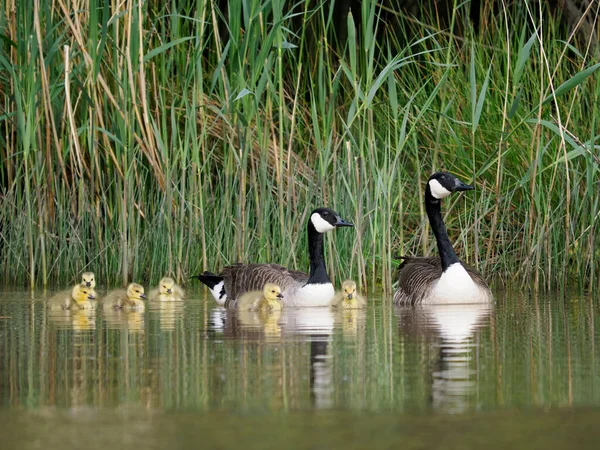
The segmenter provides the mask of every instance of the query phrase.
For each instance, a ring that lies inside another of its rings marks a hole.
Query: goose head
[[[130,283],[127,289],[127,296],[130,301],[146,299],[146,295],[145,295],[143,286],[139,284],[135,283]]]
[[[173,279],[169,277],[165,277],[160,280],[160,284],[159,289],[161,295],[170,295],[174,293],[174,289],[175,283]]]
[[[464,183],[453,175],[447,172],[436,172],[429,178],[426,189],[426,199],[432,201],[436,202],[446,197],[454,192],[473,190],[473,186]]]
[[[81,284],[82,284],[89,288],[94,289],[96,286],[95,276],[93,272],[86,272],[82,274],[82,280]]]
[[[95,295],[92,292],[91,288],[89,288],[83,284],[78,284],[73,287],[72,294],[72,298],[76,303],[81,303],[87,300],[91,300],[95,299]]]
[[[331,209],[327,208],[318,208],[311,212],[309,223],[318,233],[324,233],[332,230],[338,227],[354,227],[353,223],[345,221],[338,213]]]
[[[281,292],[281,288],[277,285],[272,283],[266,283],[263,288],[263,293],[264,297],[270,305],[277,304],[281,302],[283,295]]]
[[[351,280],[347,280],[342,283],[342,287],[343,295],[344,300],[350,301],[354,298],[356,297],[356,292],[357,286],[355,282]]]

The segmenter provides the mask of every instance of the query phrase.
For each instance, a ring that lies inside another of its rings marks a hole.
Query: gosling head
[[[91,300],[95,299],[95,295],[93,294],[92,289],[88,287],[83,284],[78,284],[73,287],[72,296],[73,300],[79,303],[83,302],[87,300]]]
[[[93,272],[86,272],[82,274],[82,280],[81,284],[85,285],[86,287],[94,289],[96,286],[95,276]]]
[[[159,290],[161,295],[169,295],[173,294],[174,290],[175,283],[173,279],[168,277],[165,277],[160,280],[160,285]]]
[[[348,222],[341,218],[339,214],[333,210],[328,208],[319,208],[314,210],[311,214],[309,222],[309,229],[312,227],[315,231],[321,234],[332,230],[338,227],[353,227],[354,223]]]
[[[132,283],[128,286],[127,291],[127,296],[129,300],[139,300],[146,299],[146,295],[145,295],[143,286],[142,285],[136,283]]]
[[[342,286],[343,296],[345,300],[351,300],[356,297],[356,292],[357,286],[355,282],[351,280],[347,280],[342,283]]]
[[[266,300],[271,303],[274,302],[281,302],[283,295],[281,292],[281,288],[277,285],[272,283],[266,283],[263,288],[263,294]]]
[[[464,183],[450,173],[444,172],[436,172],[429,178],[426,190],[426,197],[429,198],[431,197],[433,201],[438,201],[446,197],[452,193],[460,191],[473,190],[473,186]]]

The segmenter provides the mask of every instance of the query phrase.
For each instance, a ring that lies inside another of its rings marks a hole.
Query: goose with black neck
[[[310,271],[308,275],[303,272],[288,269],[276,264],[244,264],[240,263],[225,267],[218,275],[208,272],[194,276],[207,286],[218,304],[228,307],[235,307],[238,299],[245,292],[262,289],[265,283],[273,283],[281,287],[284,307],[301,307],[328,306],[335,293],[333,286],[327,272],[324,255],[324,234],[340,227],[352,227],[353,224],[342,219],[334,210],[327,208],[316,208],[311,214],[307,224],[308,247],[310,262]]]
[[[474,189],[474,187],[464,183],[450,173],[438,172],[429,177],[425,193],[425,207],[431,228],[436,238],[439,256],[426,258],[420,257],[402,257],[403,262],[398,269],[398,287],[394,295],[394,302],[398,305],[435,304],[488,303],[493,302],[493,296],[487,284],[483,278],[476,270],[465,264],[459,259],[449,238],[441,213],[441,200],[454,192],[460,192]]]

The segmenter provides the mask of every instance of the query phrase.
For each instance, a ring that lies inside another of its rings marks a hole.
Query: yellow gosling
[[[106,310],[118,310],[139,311],[141,312],[145,310],[145,305],[143,301],[146,297],[143,286],[136,283],[131,283],[126,290],[115,290],[107,294],[103,301],[103,308]]]
[[[366,299],[362,295],[357,292],[357,286],[355,282],[351,280],[347,280],[342,283],[342,290],[337,292],[334,297],[331,303],[331,307],[348,308],[362,308],[366,307]]]
[[[251,291],[243,294],[237,301],[237,309],[245,311],[278,311],[282,309],[282,303],[283,295],[279,286],[272,283],[266,283],[263,288],[263,291]]]
[[[96,284],[95,275],[93,272],[86,272],[82,274],[82,279],[81,284],[88,288],[90,288],[93,295],[97,297],[97,295],[95,291]]]
[[[81,284],[76,284],[72,289],[59,292],[50,298],[48,302],[49,307],[51,310],[84,309],[88,309],[94,306],[91,301],[95,299],[95,295],[91,289]]]
[[[153,289],[150,293],[149,298],[150,300],[171,301],[176,301],[184,299],[184,292],[182,288],[178,286],[172,278],[168,277],[163,277],[160,281],[158,288]]]
[[[82,284],[79,284],[74,286],[71,297],[70,309],[93,309],[95,306],[95,301],[93,304],[92,302],[96,297],[93,289],[89,288]]]

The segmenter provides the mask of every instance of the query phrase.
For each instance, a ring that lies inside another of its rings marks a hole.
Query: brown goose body
[[[262,291],[263,287],[266,283],[272,283],[280,286],[281,290],[284,295],[291,289],[296,289],[306,284],[309,278],[307,274],[302,272],[288,269],[280,265],[274,264],[243,264],[239,263],[224,268],[219,275],[224,281],[224,288],[227,293],[227,299],[225,303],[225,307],[236,307],[238,298],[247,291]]]
[[[442,266],[440,257],[412,257],[402,256],[403,261],[397,270],[396,280],[398,284],[398,288],[394,294],[394,303],[399,306],[409,306],[419,304],[430,296],[430,289],[442,275]],[[472,279],[481,289],[485,290],[487,295],[491,298],[492,294],[483,277],[478,271],[461,261],[460,263],[465,269]]]

